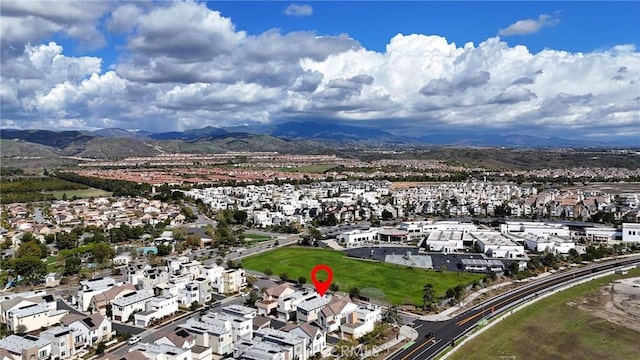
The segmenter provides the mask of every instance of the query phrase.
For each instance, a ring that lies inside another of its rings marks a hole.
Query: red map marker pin
[[[332,269],[328,266],[324,264],[321,264],[314,267],[311,272],[311,277],[315,287],[320,296],[324,296],[324,295],[329,288],[333,277]],[[327,273],[327,277],[326,281],[322,282],[317,279],[316,275],[318,271],[323,271]]]

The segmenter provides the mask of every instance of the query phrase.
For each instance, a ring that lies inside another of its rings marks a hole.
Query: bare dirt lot
[[[640,287],[633,286],[640,286],[640,277],[627,279],[618,280],[610,285],[603,286],[595,295],[584,298],[578,305],[576,302],[568,304],[575,306],[577,305],[579,309],[589,312],[593,315],[636,331],[640,332]]]

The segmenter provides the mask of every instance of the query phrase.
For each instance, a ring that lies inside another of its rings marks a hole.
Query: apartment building
[[[112,302],[112,318],[116,321],[127,322],[132,314],[137,311],[145,311],[147,301],[154,297],[153,292],[146,290],[140,290],[136,292],[128,294]]]

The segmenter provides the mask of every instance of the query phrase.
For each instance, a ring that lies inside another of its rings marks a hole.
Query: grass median
[[[365,288],[376,288],[384,292],[387,301],[398,304],[411,304],[418,305],[422,304],[423,286],[427,283],[431,283],[435,288],[437,295],[443,295],[448,288],[452,288],[459,284],[468,285],[484,276],[476,274],[451,272],[440,272],[346,257],[344,253],[338,251],[310,248],[286,247],[244,258],[242,262],[243,268],[263,272],[269,269],[276,275],[287,273],[288,277],[295,280],[302,275],[311,283],[310,272],[315,265],[325,264],[331,267],[333,272],[333,282],[339,286],[340,290],[348,292],[351,288],[356,287],[361,290]],[[323,272],[318,275],[323,280]]]

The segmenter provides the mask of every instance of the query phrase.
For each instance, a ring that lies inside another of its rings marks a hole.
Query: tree
[[[392,213],[386,209],[384,209],[382,213],[382,219],[387,221],[392,219],[393,217],[393,213]]]
[[[100,263],[104,263],[113,258],[115,252],[108,243],[101,242],[95,244],[91,250],[91,253],[95,262]]]
[[[386,312],[383,314],[382,321],[389,324],[401,324],[403,321],[400,315],[399,314],[399,306],[395,304],[392,304],[392,305],[388,307]]]
[[[514,262],[516,261],[512,262],[511,262],[509,266],[509,269],[512,275],[512,276],[516,276],[519,272],[519,266],[518,262]]]
[[[298,284],[302,285],[306,284],[307,280],[306,277],[302,276],[301,275],[298,279]]]
[[[4,265],[14,277],[20,276],[28,283],[34,284],[40,282],[47,273],[47,268],[45,263],[35,256],[25,256],[23,257],[17,257],[6,261]]]
[[[185,240],[186,244],[189,248],[194,249],[200,248],[201,244],[201,239],[199,235],[195,234],[190,234],[186,236]]]
[[[27,329],[26,325],[22,324],[18,324],[15,328],[15,332],[18,334],[22,334],[26,333]]]
[[[182,228],[174,228],[172,231],[172,235],[175,240],[184,240],[186,236],[186,233],[184,229]]]
[[[335,283],[332,283],[330,286],[330,290],[333,292],[335,292],[339,291],[339,285]]]
[[[349,294],[352,299],[354,299],[358,297],[360,292],[360,289],[357,287],[351,287],[349,290]]]
[[[274,275],[273,274],[273,270],[271,268],[267,268],[264,270],[264,274],[268,276]]]
[[[157,255],[160,256],[166,256],[171,254],[172,250],[172,249],[171,245],[161,245],[163,244],[157,245],[157,247],[158,252]]]
[[[75,256],[73,256],[65,259],[65,267],[64,274],[65,276],[78,274],[80,271],[82,262],[80,258]]]
[[[279,276],[282,281],[287,281],[289,280],[289,276],[287,272],[284,272],[279,275],[281,276]]]
[[[235,223],[238,224],[243,224],[247,221],[248,217],[248,213],[246,211],[242,210],[238,210],[234,212],[233,217]]]
[[[258,295],[256,291],[255,290],[251,290],[246,300],[245,301],[245,305],[252,307],[254,307],[256,302],[258,298]]]
[[[436,294],[432,284],[428,283],[424,285],[423,290],[423,308],[426,309],[431,309],[436,300]]]
[[[193,301],[190,306],[190,310],[193,311],[197,310],[200,306],[201,305],[197,302],[199,301]]]
[[[16,252],[16,257],[34,256],[39,258],[43,258],[43,252],[40,246],[34,241],[21,242],[22,243]]]

